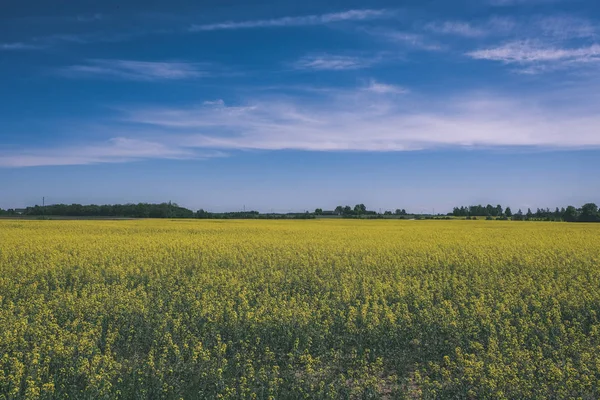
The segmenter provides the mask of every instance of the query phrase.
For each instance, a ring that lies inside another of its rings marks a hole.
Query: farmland
[[[484,221],[396,221],[318,220],[296,221],[141,220],[123,221],[50,221],[0,220],[0,398],[163,399],[426,398],[600,398],[600,224]]]

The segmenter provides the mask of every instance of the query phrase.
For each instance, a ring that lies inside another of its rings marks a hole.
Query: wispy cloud
[[[464,38],[477,39],[512,38],[522,40],[526,39],[533,40],[564,41],[582,39],[593,39],[598,37],[599,31],[596,24],[588,19],[571,15],[557,14],[559,15],[522,17],[494,16],[486,20],[464,21],[455,20],[445,21],[436,21],[424,24],[421,29],[435,34],[459,36]]]
[[[323,54],[319,55],[310,55],[303,57],[292,64],[292,68],[300,70],[332,70],[336,71],[345,70],[351,70],[367,68],[373,65],[379,61],[377,57],[361,57],[341,55]]]
[[[224,152],[211,150],[202,151],[159,142],[137,139],[119,137],[102,142],[84,145],[73,145],[51,148],[26,149],[9,153],[0,153],[0,167],[18,168],[23,167],[79,165],[132,162],[153,159],[175,159],[179,160],[190,159],[202,159],[227,156]]]
[[[0,43],[0,50],[12,51],[13,50],[17,51],[20,50],[27,50],[38,49],[42,47],[33,44],[21,42],[14,42],[12,43]]]
[[[89,77],[93,76],[97,77],[114,78],[129,80],[151,81],[160,80],[177,80],[197,78],[209,75],[204,64],[180,62],[156,62],[125,60],[112,60],[98,59],[96,60],[89,60],[86,64],[74,65],[64,68],[60,71],[63,75],[71,77]]]
[[[590,108],[553,104],[561,95],[548,96],[549,100],[500,97],[497,93],[464,95],[439,101],[411,96],[390,97],[377,95],[377,91],[387,91],[386,87],[374,86],[376,94],[363,90],[326,95],[319,101],[306,102],[289,98],[267,99],[237,106],[224,105],[175,109],[161,109],[133,110],[128,113],[127,121],[166,130],[181,143],[191,147],[219,149],[240,149],[332,151],[348,150],[361,151],[401,151],[447,147],[498,147],[511,146],[565,148],[600,147],[600,136],[596,134],[600,119],[596,111]]]
[[[75,18],[77,22],[85,23],[99,21],[103,20],[104,16],[100,13],[96,13],[92,14],[87,14],[77,15]]]
[[[600,116],[595,105],[600,99],[597,90],[586,87],[574,92],[547,92],[531,97],[521,96],[509,97],[496,93],[469,93],[437,99],[416,94],[399,96],[381,95],[402,91],[399,87],[373,81],[368,87],[326,92],[309,100],[302,96],[267,96],[236,105],[229,105],[221,100],[212,100],[200,105],[177,108],[146,107],[122,109],[123,119],[114,123],[114,132],[130,132],[107,142],[49,148],[37,148],[0,152],[0,167],[15,167],[127,162],[152,159],[190,159],[220,157],[233,150],[361,151],[365,152],[402,151],[443,148],[541,148],[564,149],[600,148]],[[580,99],[576,103],[563,101],[564,97]]]
[[[437,42],[422,34],[406,31],[402,31],[387,29],[367,29],[365,32],[372,35],[377,36],[398,44],[408,47],[420,50],[433,51],[438,51],[442,49],[442,46]]]
[[[445,21],[447,22],[435,23],[430,23],[425,26],[426,29],[435,33],[442,34],[448,34],[461,36],[470,38],[481,37],[487,34],[486,30],[466,22],[458,21]]]
[[[102,143],[96,143],[92,145],[74,146],[75,145],[56,148],[30,149],[8,153],[0,153],[0,167],[23,167],[53,165],[75,165],[101,163],[109,163],[131,161],[153,158],[190,158],[193,154],[188,150],[174,148],[158,143],[135,139],[115,138]]]
[[[539,31],[540,35],[560,40],[580,39],[589,38],[596,38],[598,35],[598,31],[597,24],[592,23],[590,20],[583,18],[564,15],[560,15],[556,16],[547,16],[535,18],[532,23],[533,29]]]
[[[557,47],[546,45],[542,43],[526,41],[518,41],[504,44],[500,46],[468,52],[468,56],[475,59],[497,61],[507,64],[517,64],[525,66],[524,72],[531,73],[580,66],[600,62],[600,45],[596,44],[584,47]]]
[[[530,5],[542,4],[546,4],[559,2],[565,0],[488,0],[489,4],[493,6],[503,7],[504,6]]]
[[[389,84],[378,82],[372,79],[367,86],[363,88],[366,91],[379,94],[405,94],[409,92],[409,90],[401,86]]]
[[[315,25],[322,25],[339,22],[350,21],[359,21],[389,18],[395,14],[391,11],[382,9],[356,9],[340,12],[317,15],[286,17],[271,19],[245,21],[237,22],[230,21],[221,23],[198,25],[193,25],[188,29],[193,32],[202,31],[224,30],[241,29],[279,27],[308,26]]]
[[[43,36],[35,37],[26,41],[10,43],[0,43],[0,50],[41,50],[63,45],[67,45],[72,44],[81,45],[106,42],[119,42],[128,40],[145,35],[149,34],[150,31],[140,31],[116,32],[104,32],[102,31],[89,33],[69,34],[54,34]],[[167,33],[168,31],[155,31],[152,33]]]

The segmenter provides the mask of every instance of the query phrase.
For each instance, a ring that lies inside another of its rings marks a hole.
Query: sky
[[[334,208],[338,205],[363,203],[373,210],[405,209],[410,212],[449,212],[454,206],[491,203],[520,208],[552,207],[600,201],[600,2],[593,0],[474,0],[341,1],[171,0],[167,2],[5,0],[0,7],[0,208],[13,208],[45,203],[111,203],[172,201],[189,208],[216,211],[249,209],[284,212]]]

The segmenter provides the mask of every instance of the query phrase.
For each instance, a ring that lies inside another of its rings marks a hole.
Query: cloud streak
[[[145,81],[158,81],[163,80],[168,81],[190,79],[198,78],[208,76],[207,66],[203,64],[180,62],[157,62],[126,60],[115,60],[98,59],[94,60],[90,60],[85,64],[68,66],[59,71],[63,76],[79,78],[86,77],[99,77],[128,80]]]
[[[14,42],[12,43],[0,43],[0,51],[4,50],[5,51],[9,51],[30,50],[43,48],[40,46],[28,43],[20,42]]]
[[[222,157],[225,153],[214,151],[200,151],[148,140],[119,137],[102,142],[87,145],[77,146],[73,145],[64,147],[37,149],[30,149],[9,153],[0,153],[0,167],[14,168],[46,166],[87,165],[92,164],[134,162],[152,159],[172,159],[177,160]]]
[[[509,6],[530,5],[549,4],[559,2],[564,0],[489,0],[489,4],[493,6],[502,7]]]
[[[364,88],[365,92],[366,91],[379,94],[406,94],[410,91],[403,87],[395,85],[382,83],[378,82],[374,80],[370,80],[369,85]]]
[[[409,31],[403,31],[388,29],[367,29],[365,32],[374,36],[382,38],[394,43],[407,47],[419,50],[432,51],[438,51],[442,49],[442,46],[428,37],[422,34]]]
[[[355,9],[341,12],[318,15],[287,17],[259,20],[255,20],[236,22],[230,21],[221,23],[198,25],[193,25],[188,29],[193,32],[223,30],[282,27],[292,27],[321,25],[349,21],[361,21],[390,18],[394,14],[391,11],[382,9]]]
[[[526,67],[523,71],[527,73],[535,73],[549,70],[566,69],[600,62],[600,45],[596,44],[583,47],[556,47],[537,42],[523,41],[517,41],[504,44],[500,46],[468,52],[467,56],[479,60],[485,60],[496,61],[508,64],[518,64]]]
[[[448,148],[518,148],[569,149],[600,148],[600,113],[596,105],[600,99],[597,91],[587,88],[572,92],[543,93],[531,98],[509,97],[494,93],[473,93],[447,97],[442,99],[409,94],[399,86],[371,81],[369,85],[350,90],[334,90],[318,94],[316,98],[307,99],[303,96],[266,96],[235,105],[228,105],[222,100],[210,100],[195,106],[176,108],[142,108],[121,109],[122,119],[112,122],[107,132],[120,131],[120,137],[106,142],[56,148],[32,149],[0,153],[0,167],[17,167],[128,162],[152,159],[193,159],[225,156],[225,152],[251,150],[351,151],[370,152],[401,151]],[[565,102],[562,98],[579,98],[580,103]]]
[[[386,86],[375,86],[374,93],[362,90],[325,97],[319,102],[304,102],[281,99],[262,100],[241,106],[202,107],[189,109],[158,109],[133,111],[128,116],[127,121],[167,130],[178,137],[180,142],[191,147],[222,149],[303,150],[310,151],[404,151],[445,147],[512,147],[582,148],[600,145],[600,137],[597,133],[600,120],[596,109],[578,110],[572,107],[555,107],[550,102],[541,106],[538,99],[526,100],[500,97],[493,94],[464,96],[437,101],[406,96],[391,98],[380,96],[381,92],[389,92]]]
[[[361,57],[341,55],[323,54],[319,55],[309,55],[303,57],[292,64],[292,68],[299,70],[330,70],[334,71],[362,69],[370,67],[379,61],[377,57]]]
[[[460,36],[470,38],[476,38],[485,36],[487,34],[486,30],[476,26],[471,25],[470,23],[459,21],[447,21],[440,23],[430,23],[425,26],[426,29],[435,33],[442,34],[448,34]]]

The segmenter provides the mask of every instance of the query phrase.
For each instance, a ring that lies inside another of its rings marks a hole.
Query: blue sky
[[[562,206],[600,200],[600,3],[592,0],[365,1],[171,1],[167,2],[119,1],[91,2],[8,1],[1,6],[0,22],[0,208],[17,207],[39,203],[43,195],[51,202],[106,203],[173,200],[184,206],[218,211],[245,208],[288,212],[362,202],[371,208],[447,212],[455,205],[498,202],[517,208]]]

